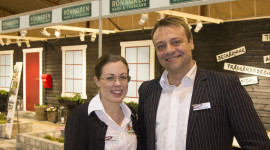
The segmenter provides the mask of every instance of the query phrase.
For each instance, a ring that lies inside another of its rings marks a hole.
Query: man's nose
[[[175,47],[170,44],[167,44],[167,45],[165,53],[169,53],[167,54],[174,52],[175,51]]]

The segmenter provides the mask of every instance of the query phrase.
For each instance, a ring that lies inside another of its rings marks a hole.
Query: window
[[[9,91],[11,81],[13,66],[13,53],[14,51],[12,50],[8,50],[10,51],[0,51],[0,89],[3,90]]]
[[[62,49],[62,76],[62,96],[72,96],[76,93],[82,94],[81,95],[83,99],[87,99],[86,92],[86,45],[78,45],[74,46],[63,46]]]
[[[125,101],[133,101],[138,102],[138,90],[141,84],[145,81],[150,80],[154,78],[154,48],[153,44],[151,40],[147,40],[145,41],[141,41],[125,42],[121,42],[121,55],[126,58],[127,62],[129,66],[129,75],[131,76],[131,80],[129,83],[129,87],[127,95],[125,99]]]

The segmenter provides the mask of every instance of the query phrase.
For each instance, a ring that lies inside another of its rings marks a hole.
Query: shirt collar
[[[197,72],[197,68],[196,61],[193,60],[194,64],[193,66],[189,71],[183,78],[182,81],[186,80],[184,79],[189,79],[192,83],[193,84],[194,84],[196,72]],[[169,71],[165,70],[162,75],[160,80],[160,84],[163,89],[167,87],[168,87],[172,86],[170,85],[167,77],[168,77],[168,72]]]

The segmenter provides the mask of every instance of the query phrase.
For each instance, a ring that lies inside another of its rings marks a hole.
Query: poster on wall
[[[251,76],[253,77],[240,78],[241,85],[247,85],[258,84],[258,77],[256,76]]]
[[[262,41],[265,42],[270,41],[270,34],[262,34]]]
[[[12,78],[10,88],[10,94],[8,102],[8,109],[7,120],[5,130],[5,138],[11,138],[12,129],[13,123],[15,112],[16,105],[17,101],[18,91],[21,75],[22,69],[22,62],[16,62],[16,64],[14,66]]]
[[[245,46],[243,46],[238,48],[222,53],[218,55],[216,55],[217,61],[218,62],[232,58],[246,53],[246,49]]]
[[[263,56],[264,62],[265,63],[270,63],[270,55],[266,55],[268,56]]]

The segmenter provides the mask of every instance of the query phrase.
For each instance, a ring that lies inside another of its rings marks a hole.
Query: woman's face
[[[115,62],[111,62],[103,66],[102,71],[102,73],[100,79],[97,79],[97,77],[94,77],[95,82],[100,89],[101,97],[101,101],[107,103],[118,103],[120,104],[125,97],[128,91],[128,76],[127,67],[123,62],[119,61]]]

